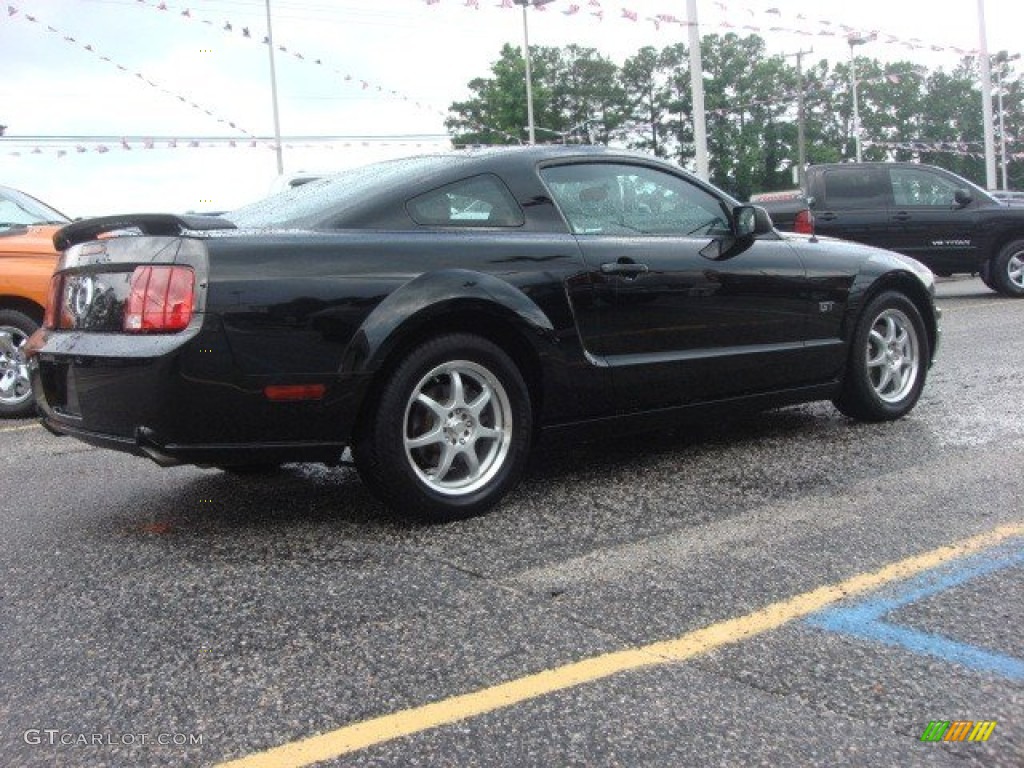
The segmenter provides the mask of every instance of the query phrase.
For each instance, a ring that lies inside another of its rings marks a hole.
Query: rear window
[[[340,213],[366,201],[369,196],[390,188],[399,188],[426,178],[451,164],[451,160],[441,156],[425,156],[384,162],[351,169],[294,187],[224,215],[239,228],[314,228],[328,224]]]

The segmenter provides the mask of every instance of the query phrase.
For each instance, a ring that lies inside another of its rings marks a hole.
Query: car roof
[[[554,145],[532,145],[470,146],[465,148],[426,154],[417,157],[433,157],[442,162],[449,161],[454,166],[478,163],[490,165],[499,164],[506,159],[514,163],[521,163],[523,158],[536,162],[576,158],[589,158],[602,157],[610,159],[625,159],[665,165],[674,165],[664,160],[642,152],[624,149],[610,148],[603,145],[562,144]]]

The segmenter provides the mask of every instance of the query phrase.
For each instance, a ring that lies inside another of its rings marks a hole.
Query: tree
[[[695,155],[688,48],[680,43],[659,50],[645,46],[618,66],[596,50],[577,46],[532,48],[535,125],[544,128],[540,140],[579,140],[595,125],[598,141],[618,143],[691,166]],[[731,34],[706,36],[701,39],[711,181],[744,200],[750,193],[792,186],[791,171],[797,160],[796,135],[798,77],[795,67],[780,56],[769,57],[761,37]],[[937,164],[979,183],[984,181],[982,114],[976,60],[966,57],[950,72],[929,72],[908,60],[887,64],[864,57],[856,58],[863,155],[868,160],[904,159]],[[518,143],[526,137],[525,66],[519,50],[507,44],[491,67],[491,76],[470,81],[471,99],[452,104],[447,124],[456,143]],[[855,159],[850,63],[821,60],[804,73],[805,129],[808,162],[819,163]],[[1024,186],[1024,124],[1022,83],[1014,75],[1012,61],[998,61],[1004,86],[1004,106],[1011,186]]]
[[[551,77],[547,86],[551,94],[550,108],[545,124],[567,138],[589,138],[588,128],[593,127],[598,138],[606,142],[608,133],[617,128],[623,119],[625,96],[618,67],[610,60],[593,49],[570,45],[563,49],[551,49],[555,54],[547,71]]]
[[[664,57],[653,47],[646,46],[624,62],[621,72],[625,103],[625,119],[621,135],[631,148],[646,150],[659,157],[667,157],[666,137],[667,127],[666,122],[670,101],[669,71]]]
[[[975,59],[969,57],[962,60],[956,69],[947,75],[942,69],[927,77],[927,97],[924,101],[921,118],[920,143],[926,147],[918,151],[916,159],[922,162],[939,165],[984,186],[985,181],[982,110],[980,89],[976,88],[977,74]]]
[[[468,84],[473,97],[466,101],[454,103],[450,108],[451,115],[446,119],[446,128],[452,133],[454,144],[498,144],[521,143],[522,127],[527,124],[527,112],[524,94],[520,93],[525,83],[525,63],[518,49],[506,43],[501,50],[499,58],[491,67],[492,78],[474,78]],[[543,88],[534,87],[534,109],[540,104],[542,112],[546,104],[547,94]],[[544,64],[532,58],[535,82],[543,79]]]
[[[617,65],[593,49],[571,45],[564,48],[531,47],[532,84],[535,125],[539,127],[539,140],[564,140],[568,138],[586,136],[589,124],[596,119],[598,135],[605,137],[621,122],[624,111],[624,98]],[[498,59],[491,67],[491,78],[475,78],[468,85],[473,94],[469,100],[452,104],[446,124],[456,144],[492,144],[521,143],[525,138],[525,127],[528,121],[525,88],[525,63],[518,48],[505,44]]]
[[[784,146],[782,142],[786,133],[777,129],[782,117],[796,102],[796,72],[781,59],[767,57],[763,40],[755,34],[741,38],[731,32],[724,36],[710,35],[701,40],[705,74],[705,100],[707,112],[710,181],[744,200],[753,192],[778,184],[783,159],[795,154],[791,146]]]
[[[664,48],[659,55],[659,65],[667,73],[666,134],[668,143],[667,156],[675,158],[680,165],[690,166],[695,157],[695,143],[692,115],[692,92],[690,84],[689,53],[688,47],[681,43]]]

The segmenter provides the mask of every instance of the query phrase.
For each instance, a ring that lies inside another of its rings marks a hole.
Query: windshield
[[[383,162],[351,169],[297,186],[223,215],[240,228],[314,228],[326,224],[345,211],[368,200],[372,195],[421,180],[437,170],[451,164],[451,158],[446,156],[425,156]]]
[[[52,224],[62,225],[70,222],[66,216],[35,199],[30,196],[10,188],[0,187],[0,230],[15,228],[22,228],[29,225]]]

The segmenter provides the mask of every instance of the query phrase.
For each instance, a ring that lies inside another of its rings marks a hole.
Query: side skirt
[[[839,380],[828,383],[773,392],[637,413],[618,414],[614,416],[542,427],[540,436],[545,442],[560,443],[592,437],[602,437],[611,432],[617,434],[650,432],[685,424],[750,413],[802,403],[833,399],[839,395],[841,387]]]

